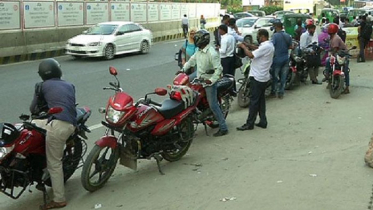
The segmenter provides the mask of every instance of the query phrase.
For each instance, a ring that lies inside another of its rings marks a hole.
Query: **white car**
[[[149,52],[152,39],[152,32],[144,28],[140,25],[132,22],[106,22],[104,23],[100,23],[90,28],[82,34],[74,37],[68,40],[66,46],[66,54],[71,55],[74,57],[103,57],[106,59],[112,59],[116,55],[127,53],[138,52],[145,54]]]
[[[248,18],[244,18],[237,20],[236,24],[243,37],[245,42],[252,43],[256,44],[257,42],[257,38],[256,40],[257,34],[259,29],[266,29],[269,33],[269,37],[273,36],[273,31],[271,31],[272,23],[269,22],[274,18],[266,17],[261,18],[257,17],[246,17]]]

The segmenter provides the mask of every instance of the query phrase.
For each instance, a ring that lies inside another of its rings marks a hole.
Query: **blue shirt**
[[[281,31],[273,34],[272,38],[272,42],[275,48],[274,57],[274,58],[273,62],[276,63],[283,62],[287,60],[288,60],[289,56],[288,52],[289,48],[292,44],[292,40],[291,36],[283,31]]]
[[[60,79],[55,78],[44,81],[42,85],[42,94],[49,108],[60,107],[64,110],[60,113],[52,115],[55,119],[63,121],[70,123],[76,127],[77,122],[76,117],[77,115],[75,103],[76,103],[75,94],[75,88],[72,84]],[[30,111],[33,112],[37,104],[37,98],[35,94],[32,103],[30,107]]]

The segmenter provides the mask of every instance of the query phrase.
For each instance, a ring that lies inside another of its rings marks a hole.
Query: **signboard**
[[[46,27],[51,27],[55,26],[54,4],[54,2],[24,2],[24,18],[25,28]]]
[[[177,20],[180,19],[180,4],[173,4],[172,7],[172,18],[173,20]]]
[[[62,2],[58,2],[57,10],[58,16],[58,26],[67,26],[80,25],[84,25],[83,10],[83,3],[72,3]]]
[[[148,11],[147,9],[148,15],[148,22],[159,21],[159,11],[158,4],[154,4],[148,3]]]
[[[188,8],[189,16],[187,17],[191,18],[195,18],[196,16],[196,4],[188,4]]]
[[[188,4],[182,4],[180,5],[181,17],[185,16],[184,15],[184,14],[188,15]]]
[[[131,4],[131,21],[136,22],[146,22],[146,17],[147,13],[146,4],[134,3],[136,4]]]
[[[86,9],[87,13],[86,18],[86,24],[94,24],[108,21],[108,4],[106,3],[86,3]]]
[[[172,16],[172,5],[168,4],[169,5],[162,5],[161,3],[160,8],[160,20],[164,21],[165,20],[171,20]]]
[[[20,13],[19,2],[0,2],[0,30],[5,29],[20,29]]]
[[[130,7],[129,3],[111,3],[111,21],[130,21],[130,11],[129,7]]]

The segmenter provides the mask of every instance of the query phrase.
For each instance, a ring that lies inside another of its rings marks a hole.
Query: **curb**
[[[55,57],[65,55],[65,50],[63,49],[57,49],[57,50],[34,53],[21,55],[17,55],[2,57],[0,57],[0,65],[2,65],[20,62],[33,60],[37,60],[47,58]],[[169,35],[153,38],[153,43],[171,40],[174,40],[184,38],[183,33],[179,33],[177,34]],[[214,30],[218,27],[214,27],[206,29],[210,32],[214,32]]]

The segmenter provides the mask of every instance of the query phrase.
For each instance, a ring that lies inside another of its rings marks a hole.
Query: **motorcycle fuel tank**
[[[132,117],[132,122],[128,124],[130,130],[135,131],[137,131],[145,128],[151,125],[159,122],[163,120],[164,120],[164,118],[154,107],[145,105],[139,105],[135,114],[133,118]]]

